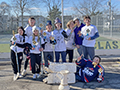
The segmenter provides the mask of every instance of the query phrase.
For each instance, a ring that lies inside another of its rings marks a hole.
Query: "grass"
[[[95,40],[97,41],[112,41],[114,40],[110,39],[104,37],[100,37]]]
[[[0,44],[0,53],[3,52],[10,52],[10,45],[8,44]],[[97,41],[114,41],[112,40],[104,37],[100,37],[95,40]],[[0,40],[1,41],[9,41],[9,39],[7,38],[3,38],[1,39]],[[106,44],[101,42],[101,45],[106,46],[103,44]],[[95,47],[97,45],[98,48],[98,45],[96,43]],[[112,45],[111,42],[110,44]],[[98,49],[97,47],[96,50],[97,49]],[[2,43],[3,42],[1,42],[1,43]],[[119,45],[118,44],[118,46],[119,46]]]
[[[8,44],[0,44],[0,52],[10,52],[10,45]]]

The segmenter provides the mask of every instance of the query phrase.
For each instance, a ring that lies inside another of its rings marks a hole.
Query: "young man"
[[[77,67],[78,71],[77,69],[78,72],[76,74],[76,80],[82,81],[85,82],[89,82],[93,80],[94,79],[98,80],[98,82],[102,82],[104,79],[103,75],[104,77],[104,69],[100,64],[101,58],[98,56],[97,55],[93,57],[93,61],[84,59],[81,59],[82,55],[79,57],[78,58],[76,62],[77,65],[81,67]]]
[[[62,62],[66,62],[66,49],[65,40],[66,34],[65,36],[65,31],[66,30],[62,29],[62,24],[60,19],[58,18],[56,18],[55,21],[55,30],[53,31],[53,35],[55,38],[57,43],[55,45],[55,54],[56,62],[59,62],[60,56],[61,53],[62,61]]]
[[[99,34],[97,29],[96,26],[90,24],[91,19],[90,16],[85,16],[84,18],[84,22],[87,24],[82,28],[81,32],[82,33],[78,35],[83,37],[83,43],[82,41],[83,48],[84,58],[87,59],[88,59],[88,55],[92,61],[95,54],[94,46],[95,44],[95,39],[99,37]]]
[[[74,29],[75,37],[75,42],[77,49],[78,52],[80,56],[82,55],[83,51],[82,44],[82,40],[83,40],[79,35],[80,31],[81,33],[81,28],[85,26],[83,23],[82,24],[79,18],[75,18],[73,19],[75,26],[76,24],[76,28]]]
[[[51,44],[50,39],[52,37],[52,24],[50,20],[48,20],[46,25],[46,30],[43,31],[43,34],[46,33],[46,36],[45,37],[46,37],[46,40],[45,41],[46,41],[45,48],[43,52],[44,55],[45,67],[48,67],[48,60],[50,60],[51,62],[53,62],[54,56],[53,56],[53,45]],[[44,35],[43,36],[44,36]]]
[[[30,23],[26,26],[25,31],[25,33],[29,39],[30,35],[31,37],[33,33],[32,31],[32,27],[35,26],[35,19],[36,18],[32,17],[28,19],[28,23]],[[30,59],[29,51],[28,49],[28,53],[26,55],[26,59],[24,65],[24,69],[22,73],[23,76],[26,75],[26,71],[29,59]],[[31,69],[31,63],[30,65],[30,71]]]

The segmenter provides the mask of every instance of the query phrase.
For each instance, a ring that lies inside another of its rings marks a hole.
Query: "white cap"
[[[78,20],[80,24],[81,22],[81,20],[77,17],[76,16],[73,20],[75,23],[75,20]]]
[[[38,30],[39,34],[40,32],[40,28],[36,26],[33,26],[32,28],[32,32],[35,32],[33,31]]]

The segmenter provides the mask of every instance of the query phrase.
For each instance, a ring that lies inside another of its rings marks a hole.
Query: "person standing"
[[[28,37],[28,39],[31,35],[32,37],[33,32],[32,31],[32,27],[35,26],[35,18],[34,17],[30,17],[28,20],[28,24],[29,23],[25,28],[25,33]],[[26,59],[24,63],[24,69],[21,74],[24,76],[26,75],[26,71],[28,64],[29,59],[30,61],[30,57],[29,50],[30,52],[29,48],[26,49],[28,50],[26,54]],[[31,64],[29,62],[30,67],[30,71],[31,69]]]
[[[66,62],[66,51],[65,38],[67,38],[67,37],[66,33],[64,29],[62,29],[62,24],[59,18],[56,18],[55,21],[55,28],[57,28],[53,31],[53,35],[55,38],[57,43],[55,45],[55,54],[56,62],[59,62],[60,55],[61,53],[62,61],[62,62]]]
[[[31,50],[30,48],[30,52],[31,64],[33,76],[33,79],[39,78],[40,76],[39,72],[40,74],[40,69],[41,55],[41,51],[43,51],[44,46],[44,42],[43,38],[39,36],[40,29],[37,27],[36,26],[32,27],[32,29],[33,35],[29,37],[28,43],[31,44],[32,48]]]
[[[84,57],[86,59],[88,59],[88,55],[92,61],[95,54],[95,49],[94,48],[96,40],[95,39],[99,37],[99,34],[97,29],[95,25],[90,24],[91,19],[90,16],[85,16],[84,18],[84,22],[87,24],[82,28],[81,33],[79,36],[83,37],[83,44],[82,42],[83,47]]]
[[[75,38],[75,42],[77,49],[78,52],[80,56],[83,54],[83,49],[82,44],[83,38],[79,36],[79,34],[81,31],[82,27],[86,26],[82,23],[81,22],[79,18],[75,18],[73,19],[75,26],[76,24],[75,30],[74,28]]]
[[[75,45],[74,38],[75,34],[74,33],[74,24],[73,20],[71,20],[67,23],[66,27],[67,25],[67,29],[65,30],[68,36],[69,37],[65,39],[66,41],[65,40],[66,46],[67,51],[66,49],[66,56],[68,53],[69,57],[69,62],[72,62],[73,60],[73,55],[75,46],[74,43]]]
[[[20,73],[21,73],[21,63],[23,59],[23,48],[21,48],[15,45],[18,44],[22,44],[27,43],[28,39],[29,38],[25,35],[25,31],[23,27],[21,26],[22,27],[18,27],[18,34],[15,34],[11,39],[11,48],[10,46],[11,52],[10,51],[11,55],[11,62],[14,74],[13,80],[15,80],[19,77],[22,77]],[[16,54],[17,52],[17,56]]]
[[[43,35],[43,37],[45,37],[46,40],[44,41],[46,41],[45,48],[43,51],[45,64],[45,67],[48,67],[48,61],[49,59],[52,63],[54,59],[53,50],[53,46],[50,41],[50,39],[52,36],[52,30],[51,32],[52,28],[52,24],[50,20],[48,20],[46,26],[46,30],[43,30],[43,34],[44,34],[45,32],[46,36]]]

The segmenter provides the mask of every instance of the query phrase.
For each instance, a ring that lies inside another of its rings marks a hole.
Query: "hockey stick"
[[[19,64],[18,60],[17,49],[16,44],[14,44],[15,49],[15,53],[17,66],[18,73],[15,79],[16,81],[18,79],[20,70],[19,69]],[[13,32],[13,39],[15,43],[16,39],[15,34],[13,29],[12,34]]]

